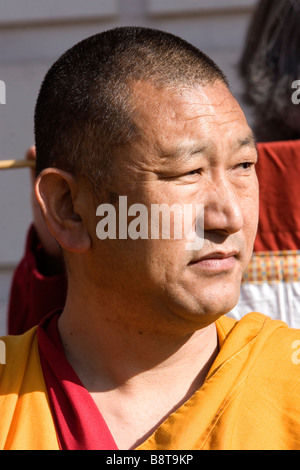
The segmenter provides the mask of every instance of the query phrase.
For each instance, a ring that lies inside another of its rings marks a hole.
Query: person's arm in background
[[[32,190],[31,196],[33,215],[33,223],[29,229],[26,242],[24,255],[17,267],[13,276],[11,287],[8,310],[8,334],[20,334],[39,323],[42,318],[53,310],[64,306],[66,291],[66,280],[64,272],[64,265],[59,246],[50,233],[44,221],[34,193],[35,169],[31,170]],[[35,159],[35,148],[31,147],[26,153],[26,159]]]

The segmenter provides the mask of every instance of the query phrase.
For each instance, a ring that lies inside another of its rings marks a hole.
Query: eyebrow
[[[253,133],[252,131],[248,136],[242,139],[238,139],[237,145],[238,143],[238,148],[246,147],[248,146],[256,148],[257,144],[256,140]]]
[[[201,153],[205,152],[209,146],[203,145],[199,145],[191,146],[188,144],[183,144],[173,151],[169,153],[161,153],[159,158],[170,158],[174,159],[179,158],[184,158],[188,159],[192,156]],[[246,147],[257,148],[257,143],[255,138],[253,132],[250,132],[247,136],[243,138],[239,138],[236,143],[237,150]]]
[[[172,151],[160,154],[160,158],[170,158],[174,159],[179,158],[185,158],[187,159],[196,154],[204,152],[207,148],[207,146],[205,146],[195,145],[195,146],[187,144],[183,144],[178,147]]]

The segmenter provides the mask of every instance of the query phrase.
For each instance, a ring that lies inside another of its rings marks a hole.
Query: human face
[[[140,138],[115,151],[115,161],[114,192],[128,197],[128,204],[141,203],[150,208],[151,204],[204,204],[204,245],[200,250],[186,251],[186,240],[163,239],[157,240],[113,240],[102,242],[100,255],[104,269],[101,282],[109,286],[115,285],[119,294],[138,299],[142,312],[151,311],[161,325],[170,318],[203,326],[207,325],[234,307],[238,299],[242,274],[251,256],[257,226],[258,208],[258,188],[254,165],[258,158],[251,130],[239,105],[225,85],[219,82],[212,85],[175,91],[165,88],[156,88],[150,83],[140,82],[132,85],[135,122],[141,131]]]

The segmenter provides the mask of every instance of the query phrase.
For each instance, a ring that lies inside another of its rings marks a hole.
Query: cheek
[[[257,229],[259,214],[259,201],[258,186],[257,184],[255,188],[251,193],[251,194],[247,199],[244,204],[245,208],[244,210],[245,214],[245,221],[246,219],[248,225],[251,226],[254,231],[258,230]]]
[[[185,240],[149,240],[147,248],[144,252],[146,256],[150,270],[153,271],[154,276],[165,279],[168,278],[176,277],[181,270],[187,265],[187,257],[188,251],[185,249],[186,245]]]
[[[242,207],[243,212],[244,224],[244,233],[246,244],[248,257],[250,258],[253,250],[253,246],[255,239],[257,231],[258,223],[259,205],[258,200],[258,196],[252,196],[243,201]]]
[[[254,228],[254,231],[258,224],[259,204],[259,192],[258,181],[255,172],[247,184],[247,186],[238,190],[240,205],[241,209],[243,213],[244,222],[245,226]]]

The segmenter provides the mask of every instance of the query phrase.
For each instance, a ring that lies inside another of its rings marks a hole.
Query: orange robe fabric
[[[288,328],[284,323],[272,320],[258,313],[251,313],[238,322],[228,317],[222,317],[216,323],[220,350],[202,387],[183,405],[168,417],[146,441],[136,449],[140,450],[190,450],[273,449],[296,450],[300,448],[300,331]],[[59,449],[54,422],[50,409],[48,395],[40,364],[36,328],[33,329],[21,336],[2,338],[6,346],[6,364],[0,365],[0,449]],[[90,421],[86,416],[86,427]]]
[[[8,336],[1,339],[5,341],[6,350],[5,359],[6,363],[0,365],[0,449],[5,450],[59,450],[58,443],[49,404],[47,392],[40,364],[36,331],[35,327],[21,336]]]

